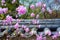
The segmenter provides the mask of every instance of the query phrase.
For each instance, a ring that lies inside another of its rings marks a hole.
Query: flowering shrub
[[[28,19],[35,18],[33,19],[38,18],[57,18],[58,17],[59,18],[58,14],[60,13],[58,13],[54,10],[53,10],[48,7],[47,6],[45,3],[41,2],[42,1],[35,3],[37,2],[29,4],[29,6],[27,7],[23,4],[18,3],[21,1],[17,0],[7,0],[9,1],[5,0],[1,0],[0,3],[0,14],[1,18],[0,19],[5,19],[6,15],[8,15],[8,14],[14,18],[15,20],[15,18],[24,19]],[[33,2],[32,0],[31,2]],[[29,2],[30,2],[30,1],[29,0]]]
[[[32,28],[31,29],[25,25],[21,25],[20,27],[19,22],[21,21],[20,19],[34,19],[32,20],[32,24],[38,24],[39,23],[39,20],[38,21],[36,20],[35,19],[46,19],[47,18],[48,19],[48,18],[60,18],[60,12],[58,11],[58,14],[56,10],[53,10],[48,7],[47,6],[44,2],[36,2],[36,0],[34,1],[31,0],[31,1],[28,1],[26,0],[26,1],[29,2],[28,7],[27,4],[26,5],[22,3],[20,4],[19,2],[21,2],[19,0],[0,0],[0,19],[3,19],[3,25],[12,25],[12,22],[14,19],[18,19],[16,20],[18,22],[14,25],[14,27],[16,30],[17,33],[20,33],[20,34],[22,37],[27,37],[28,36],[28,37],[32,35],[36,35],[37,36],[37,39],[36,40],[43,40],[43,39],[46,40],[46,37],[43,38],[42,34],[39,34],[39,35],[37,34],[36,30],[37,28],[40,28],[41,25],[38,25],[38,27],[35,28]],[[44,31],[44,35],[49,35],[50,36],[51,35],[51,31],[48,29]],[[57,38],[57,34],[52,36],[52,37],[54,39],[54,38]],[[15,35],[14,32],[13,35]],[[19,32],[17,32],[18,30]],[[33,2],[31,3],[31,2]],[[19,29],[19,28],[21,28]],[[26,36],[26,35],[28,35]],[[33,3],[34,2],[34,3]],[[20,31],[19,30],[20,30]]]

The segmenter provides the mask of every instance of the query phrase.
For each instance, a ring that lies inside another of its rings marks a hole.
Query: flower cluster
[[[17,13],[21,15],[26,14],[27,10],[26,7],[22,6],[18,6],[20,7],[16,8],[16,11],[19,12]]]
[[[8,8],[0,8],[0,14],[6,14],[8,12]]]
[[[7,15],[6,18],[6,20],[3,20],[3,25],[4,25],[7,24],[5,25],[12,24],[13,19],[12,16]]]
[[[1,0],[1,4],[2,6],[6,6],[5,2],[7,2],[5,0]]]

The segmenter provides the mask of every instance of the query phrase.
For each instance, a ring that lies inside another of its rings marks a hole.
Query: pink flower
[[[3,11],[1,7],[0,10],[0,14],[3,14]]]
[[[17,0],[12,0],[12,4],[14,4],[16,1]]]
[[[33,13],[31,13],[31,17],[35,17],[35,14]]]
[[[42,7],[46,8],[46,4],[43,4]]]
[[[3,25],[7,25],[7,20],[3,20]]]
[[[13,20],[12,16],[7,15],[6,18],[6,19],[8,22]]]
[[[43,40],[46,40],[46,37],[43,37]]]
[[[42,26],[40,25],[36,26],[39,28]]]
[[[26,28],[27,26],[26,25],[22,25],[22,28]]]
[[[41,1],[40,3],[39,1],[37,4],[36,2],[36,7],[41,7],[42,5]]]
[[[33,25],[34,24],[38,24],[39,22],[39,20],[34,20],[36,19],[32,20]]]
[[[33,29],[28,33],[31,35],[38,33]]]
[[[23,34],[20,35],[23,37],[25,37],[25,35]]]
[[[52,10],[50,9],[48,10],[49,14],[52,14]]]
[[[19,13],[18,14],[24,15],[27,11],[26,7],[22,6],[20,6],[15,10]]]
[[[45,8],[40,9],[43,11],[41,12],[45,12]]]
[[[38,15],[37,13],[36,18],[39,18],[39,14]]]
[[[7,6],[5,4],[5,0],[1,0],[1,5],[3,6]]]
[[[35,5],[31,4],[33,5],[30,5],[30,7],[32,10],[35,9]]]
[[[29,32],[29,28],[25,28],[25,31],[28,32]]]
[[[38,35],[36,40],[42,40],[44,38],[40,35]]]
[[[15,29],[18,29],[19,25],[17,22],[14,26]]]
[[[53,39],[57,38],[57,35],[53,35],[52,38]]]
[[[1,4],[2,2],[4,5],[5,1],[6,0],[1,0]]]
[[[18,23],[22,21],[21,19],[17,19],[17,21]]]
[[[36,20],[32,20],[32,23],[35,24],[36,24]]]
[[[3,13],[7,13],[8,12],[8,8],[3,8]]]
[[[49,30],[45,30],[45,35],[51,35],[51,31]]]
[[[6,18],[7,25],[8,24],[12,25],[10,24],[12,24],[12,20],[13,20],[12,16],[7,15]]]

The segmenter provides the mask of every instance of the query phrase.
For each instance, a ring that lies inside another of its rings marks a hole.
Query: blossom
[[[33,25],[34,24],[38,24],[39,22],[39,20],[34,20],[36,19],[32,20]]]
[[[6,24],[7,26],[7,20],[3,20],[3,25],[5,25]]]
[[[51,35],[51,32],[47,27],[44,31],[45,35]]]
[[[22,25],[22,28],[26,28],[27,26],[26,25]]]
[[[41,26],[42,25],[38,25],[37,28],[40,28]]]
[[[45,12],[45,8],[44,7],[40,10],[43,12]]]
[[[1,0],[1,3],[5,3],[5,0]]]
[[[38,15],[37,13],[36,18],[39,18],[39,14]]]
[[[31,35],[36,34],[36,31],[32,30],[29,34]]]
[[[6,0],[1,0],[1,2],[2,6],[6,6],[5,1]]]
[[[30,7],[32,10],[35,9],[35,5],[31,4],[33,5],[30,5]]]
[[[8,12],[8,8],[3,8],[3,13],[7,13]]]
[[[36,40],[42,40],[43,39],[42,35],[38,35]]]
[[[18,6],[20,7],[16,8],[16,11],[19,12],[17,13],[22,15],[25,14],[27,11],[26,7],[22,6]]]
[[[18,23],[22,21],[21,19],[17,19],[17,21]]]
[[[17,0],[12,0],[12,4],[14,4],[16,1]]]
[[[57,28],[57,33],[59,37],[60,35],[60,28]]]
[[[49,14],[52,14],[52,10],[50,10],[52,9],[48,10]]]
[[[0,8],[0,14],[7,13],[8,12],[8,8]]]
[[[17,22],[14,26],[15,29],[18,29],[19,25]]]
[[[57,38],[57,35],[53,35],[52,38],[53,39]]]
[[[6,18],[6,20],[7,24],[11,24],[13,19],[12,16],[7,15]]]
[[[41,7],[42,5],[41,1],[40,3],[39,1],[37,4],[36,2],[36,7]]]
[[[12,16],[7,15],[6,18],[6,20],[11,21],[13,20]]]
[[[29,28],[25,28],[25,31],[28,32],[29,32]]]
[[[46,8],[46,4],[43,4],[42,7]]]
[[[33,13],[32,12],[30,16],[32,17],[35,17],[35,14]]]
[[[46,40],[46,37],[43,37],[43,40]]]
[[[0,8],[0,14],[4,13],[3,12],[2,8]]]
[[[23,37],[25,37],[25,35],[23,34],[20,35]]]

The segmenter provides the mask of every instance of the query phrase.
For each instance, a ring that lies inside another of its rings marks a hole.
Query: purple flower
[[[7,13],[8,12],[8,8],[3,8],[3,13]]]
[[[45,35],[51,35],[51,31],[49,30],[45,30]]]
[[[34,24],[38,24],[39,22],[39,20],[34,20],[36,19],[32,20],[33,25]]]
[[[6,18],[6,20],[11,21],[13,20],[12,16],[7,15]]]
[[[33,5],[30,5],[30,7],[33,11],[35,9],[35,5],[31,4]]]
[[[40,25],[36,26],[39,28],[42,26]]]
[[[7,15],[6,18],[8,24],[11,24],[13,19],[12,16]]]
[[[23,37],[25,37],[25,35],[23,34],[20,35]]]
[[[52,9],[48,10],[49,14],[52,14],[52,10],[50,10]]]
[[[18,23],[22,21],[21,19],[17,19],[17,21]]]
[[[46,37],[43,37],[43,40],[46,40]]]
[[[36,18],[39,18],[39,14],[38,15],[37,13]]]
[[[45,28],[44,31],[45,35],[49,35],[50,37],[51,33],[51,32],[49,28]]]
[[[6,24],[7,26],[7,20],[3,20],[3,25],[5,25]]]
[[[36,20],[32,20],[32,23],[35,24],[36,24]]]
[[[43,4],[42,7],[46,8],[46,4]]]
[[[22,25],[22,28],[26,28],[27,26],[26,25]]]
[[[7,5],[2,3],[2,4],[0,5],[5,6]]]
[[[15,10],[19,13],[18,14],[24,15],[27,11],[26,7],[22,6],[20,6]]]
[[[3,11],[1,7],[0,10],[0,14],[3,14]]]
[[[25,28],[25,31],[28,32],[29,32],[29,28]]]
[[[45,8],[42,8],[41,11],[44,12],[45,12]]]
[[[3,6],[7,6],[5,4],[5,0],[1,0],[1,5]]]
[[[31,35],[36,34],[36,31],[33,30],[28,33]]]
[[[4,5],[5,1],[6,0],[1,0],[1,4],[2,2]]]
[[[12,0],[12,4],[16,2],[16,0]]]
[[[41,1],[40,3],[39,1],[37,4],[36,2],[36,7],[41,7],[42,5]]]
[[[37,39],[35,40],[42,40],[43,39],[42,35],[37,35]]]
[[[18,29],[19,25],[17,22],[14,26],[15,29]]]
[[[35,17],[35,14],[33,13],[31,13],[31,17]]]
[[[56,39],[57,37],[57,35],[53,35],[52,38],[52,39]]]

